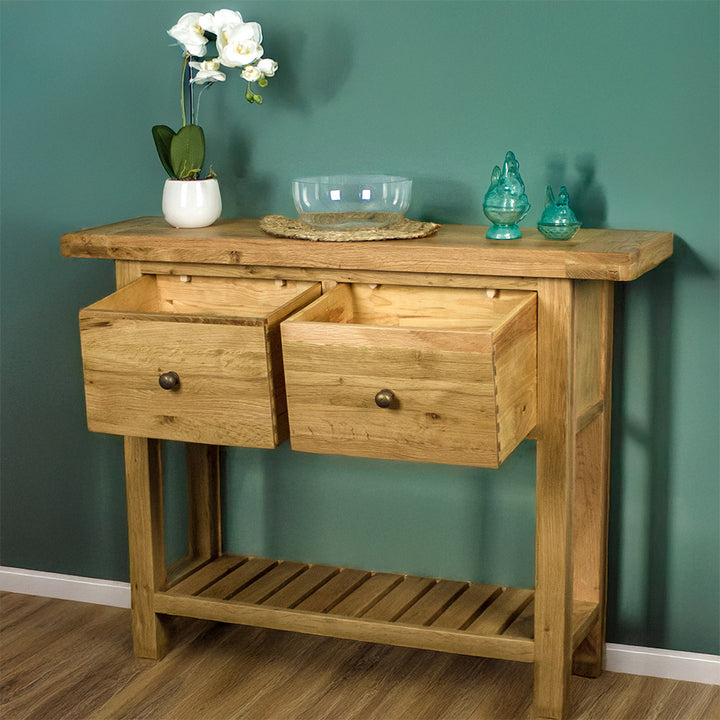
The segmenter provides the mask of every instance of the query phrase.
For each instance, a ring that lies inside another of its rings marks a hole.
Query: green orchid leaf
[[[171,140],[170,149],[170,156],[172,168],[178,179],[197,179],[201,172],[205,156],[205,142],[203,130],[200,126],[190,124],[181,128]]]
[[[170,146],[175,133],[171,128],[165,125],[157,125],[152,128],[152,134],[159,157],[164,168],[171,178],[177,178],[172,167],[170,155]]]

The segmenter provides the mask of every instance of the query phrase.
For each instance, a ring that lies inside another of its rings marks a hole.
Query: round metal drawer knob
[[[381,408],[388,408],[394,399],[395,395],[391,390],[387,389],[381,389],[375,396],[375,402],[377,406]]]
[[[178,387],[180,383],[180,379],[177,373],[173,371],[162,373],[159,377],[159,383],[162,388],[166,390],[172,390]]]

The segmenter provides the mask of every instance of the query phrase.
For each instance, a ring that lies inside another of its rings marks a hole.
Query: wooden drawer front
[[[88,425],[92,431],[214,444],[273,447],[286,438],[288,431],[278,322],[319,295],[319,285],[299,282],[276,288],[274,281],[195,277],[185,283],[172,276],[145,276],[80,312],[80,325]],[[175,372],[180,382],[169,390],[160,386],[160,375]]]
[[[300,451],[492,467],[497,467],[536,424],[536,295],[530,292],[500,291],[491,299],[485,290],[386,286],[339,285],[282,324],[283,350],[292,447]],[[386,388],[394,393],[389,407],[378,407],[375,394]]]

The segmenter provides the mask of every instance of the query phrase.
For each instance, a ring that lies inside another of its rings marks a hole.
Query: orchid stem
[[[185,97],[185,77],[189,59],[189,53],[185,53],[181,77],[181,95],[180,100],[181,108],[182,126],[185,127],[186,125]]]
[[[197,99],[195,102],[195,106],[194,121],[197,125],[199,121],[199,112],[200,100],[204,92],[215,83],[210,82],[210,83],[203,85],[200,91],[197,95]]]

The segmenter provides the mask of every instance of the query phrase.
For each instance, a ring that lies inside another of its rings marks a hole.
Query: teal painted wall
[[[226,217],[292,213],[288,181],[299,174],[339,171],[387,171],[416,178],[410,216],[446,222],[486,224],[480,207],[492,167],[512,148],[519,159],[533,208],[526,223],[538,221],[546,183],[565,183],[586,226],[675,231],[674,259],[631,285],[618,287],[610,549],[609,640],[708,653],[720,653],[719,287],[718,2],[340,2],[270,1],[227,4],[264,25],[266,53],[281,63],[260,108],[246,104],[238,77],[204,95],[202,113],[211,161],[222,181]],[[153,123],[178,124],[178,52],[164,32],[183,11],[218,9],[208,2],[1,2],[2,94],[2,565],[122,580],[128,579],[121,440],[86,432],[76,317],[78,309],[113,289],[111,263],[60,258],[58,237],[67,231],[135,216],[158,214],[163,175],[149,136]],[[226,543],[231,550],[531,586],[533,577],[534,445],[528,441],[498,472],[298,454],[284,446],[275,451],[232,449],[225,454]],[[178,476],[168,480],[169,544],[177,552],[184,532],[175,517],[184,504]],[[178,446],[168,446],[167,462],[179,467]]]

